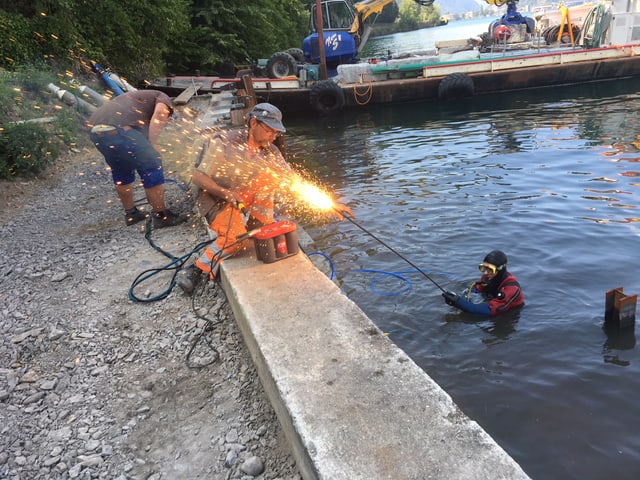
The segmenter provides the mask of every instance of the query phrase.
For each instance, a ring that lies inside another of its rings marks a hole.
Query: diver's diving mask
[[[479,264],[479,269],[483,274],[487,274],[494,275],[500,270],[503,268],[501,267],[499,268],[492,264],[485,262]]]

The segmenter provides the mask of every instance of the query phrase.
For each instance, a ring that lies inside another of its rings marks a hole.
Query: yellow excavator
[[[384,8],[396,0],[364,0],[353,4],[346,0],[324,0],[310,5],[310,35],[303,40],[302,49],[295,48],[273,54],[266,64],[266,74],[272,78],[282,78],[296,73],[296,63],[320,64],[320,51],[317,19],[321,17],[325,60],[327,69],[334,70],[338,65],[357,61],[358,55],[366,43],[371,32],[372,22],[366,22],[371,16],[380,14]],[[507,13],[493,23],[489,29],[491,36],[497,26],[501,24],[509,26],[517,24],[527,24],[527,32],[532,32],[535,26],[535,20],[521,16],[516,9],[517,0],[483,0],[488,4],[497,6],[508,5]],[[435,0],[412,0],[422,6],[432,6]],[[320,15],[316,12],[320,8]]]
[[[351,63],[355,61],[359,52],[365,44],[371,31],[372,22],[365,23],[371,16],[380,14],[384,8],[396,0],[366,0],[353,4],[346,0],[324,0],[310,5],[310,35],[303,40],[302,49],[292,48],[286,51],[273,54],[266,64],[266,73],[271,78],[281,78],[294,74],[296,67],[296,63],[320,64],[320,56],[318,38],[318,30],[322,30],[323,34],[325,50],[325,60],[328,67],[333,68],[342,63]],[[318,28],[317,20],[321,15],[322,21],[322,28]],[[422,0],[413,0],[417,2]]]
[[[380,14],[384,8],[395,0],[366,0],[356,3],[352,7],[347,0],[326,0],[321,2],[323,30],[325,44],[327,66],[354,61],[368,39],[372,26],[371,22],[365,23],[370,16]],[[491,37],[499,25],[511,26],[525,24],[527,33],[533,33],[535,26],[535,20],[529,17],[522,16],[517,10],[517,0],[483,0],[489,5],[500,6],[507,5],[507,11],[501,18],[494,21],[489,27]],[[319,61],[316,5],[311,5],[311,21],[310,28],[311,34],[303,42],[303,48],[304,60],[315,64]],[[412,0],[422,6],[432,6],[435,0]]]
[[[349,63],[354,61],[368,39],[372,26],[371,22],[366,22],[371,16],[380,14],[384,8],[396,0],[366,0],[356,3],[352,6],[347,0],[325,0],[320,3],[322,19],[322,27],[325,49],[325,60],[328,68],[343,63]],[[319,63],[318,29],[317,20],[317,5],[311,5],[310,26],[310,35],[303,40],[302,50],[304,62]],[[418,3],[422,0],[413,0]]]

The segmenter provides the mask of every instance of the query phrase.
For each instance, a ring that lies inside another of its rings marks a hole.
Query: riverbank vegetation
[[[96,63],[113,70],[135,85],[144,81],[169,74],[219,74],[224,64],[249,65],[261,58],[269,58],[273,53],[300,46],[308,31],[310,6],[315,0],[143,0],[88,2],[84,0],[3,0],[0,4],[0,173],[3,178],[37,174],[54,162],[60,148],[73,147],[78,126],[78,112],[72,107],[62,104],[47,88],[51,82],[70,90],[78,79],[97,79],[92,67]],[[404,0],[400,7],[393,1],[384,9],[376,24],[378,35],[437,25],[441,18],[438,6],[418,6],[413,0]]]
[[[28,2],[21,0],[5,0],[0,5],[0,67],[11,70],[26,63],[43,62],[57,71],[90,71],[92,62],[111,68],[134,83],[170,73],[181,74],[193,73],[197,70],[203,74],[217,74],[226,60],[238,65],[250,64],[260,58],[269,58],[273,53],[294,47],[299,48],[309,29],[309,6],[315,0],[262,0],[249,2],[241,0],[103,0],[94,3],[83,0],[55,0]],[[385,7],[376,24],[378,32],[390,33],[438,25],[441,21],[439,6],[420,6],[412,0],[405,0],[399,8],[395,1]]]
[[[18,177],[32,177],[43,172],[55,163],[60,153],[76,146],[79,127],[79,114],[73,107],[62,104],[47,91],[47,85],[60,79],[42,66],[39,68],[23,66],[14,71],[0,70],[0,113],[2,117],[0,124],[0,179],[12,179]]]
[[[440,8],[438,5],[424,6],[412,1],[404,1],[399,8],[395,2],[385,8],[377,20],[371,36],[377,36],[410,31],[437,26],[447,22],[440,14]]]

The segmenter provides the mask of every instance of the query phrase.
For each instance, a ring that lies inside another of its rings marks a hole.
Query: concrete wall
[[[464,414],[438,385],[374,325],[371,320],[301,253],[270,264],[259,262],[251,254],[223,261],[221,273],[222,284],[266,391],[289,440],[300,471],[305,480],[445,479],[450,480],[527,479],[525,472],[486,432]]]

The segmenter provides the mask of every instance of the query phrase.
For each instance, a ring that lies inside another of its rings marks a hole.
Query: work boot
[[[153,227],[156,229],[174,226],[182,223],[187,220],[187,216],[183,215],[174,214],[171,210],[167,209],[161,212],[154,213],[153,222]]]
[[[192,264],[180,270],[176,276],[175,280],[177,285],[182,289],[185,294],[190,296],[192,295],[202,276],[202,271],[194,264]]]
[[[127,226],[130,226],[145,220],[149,215],[148,213],[141,211],[136,208],[133,212],[129,212],[125,213],[125,221]]]

